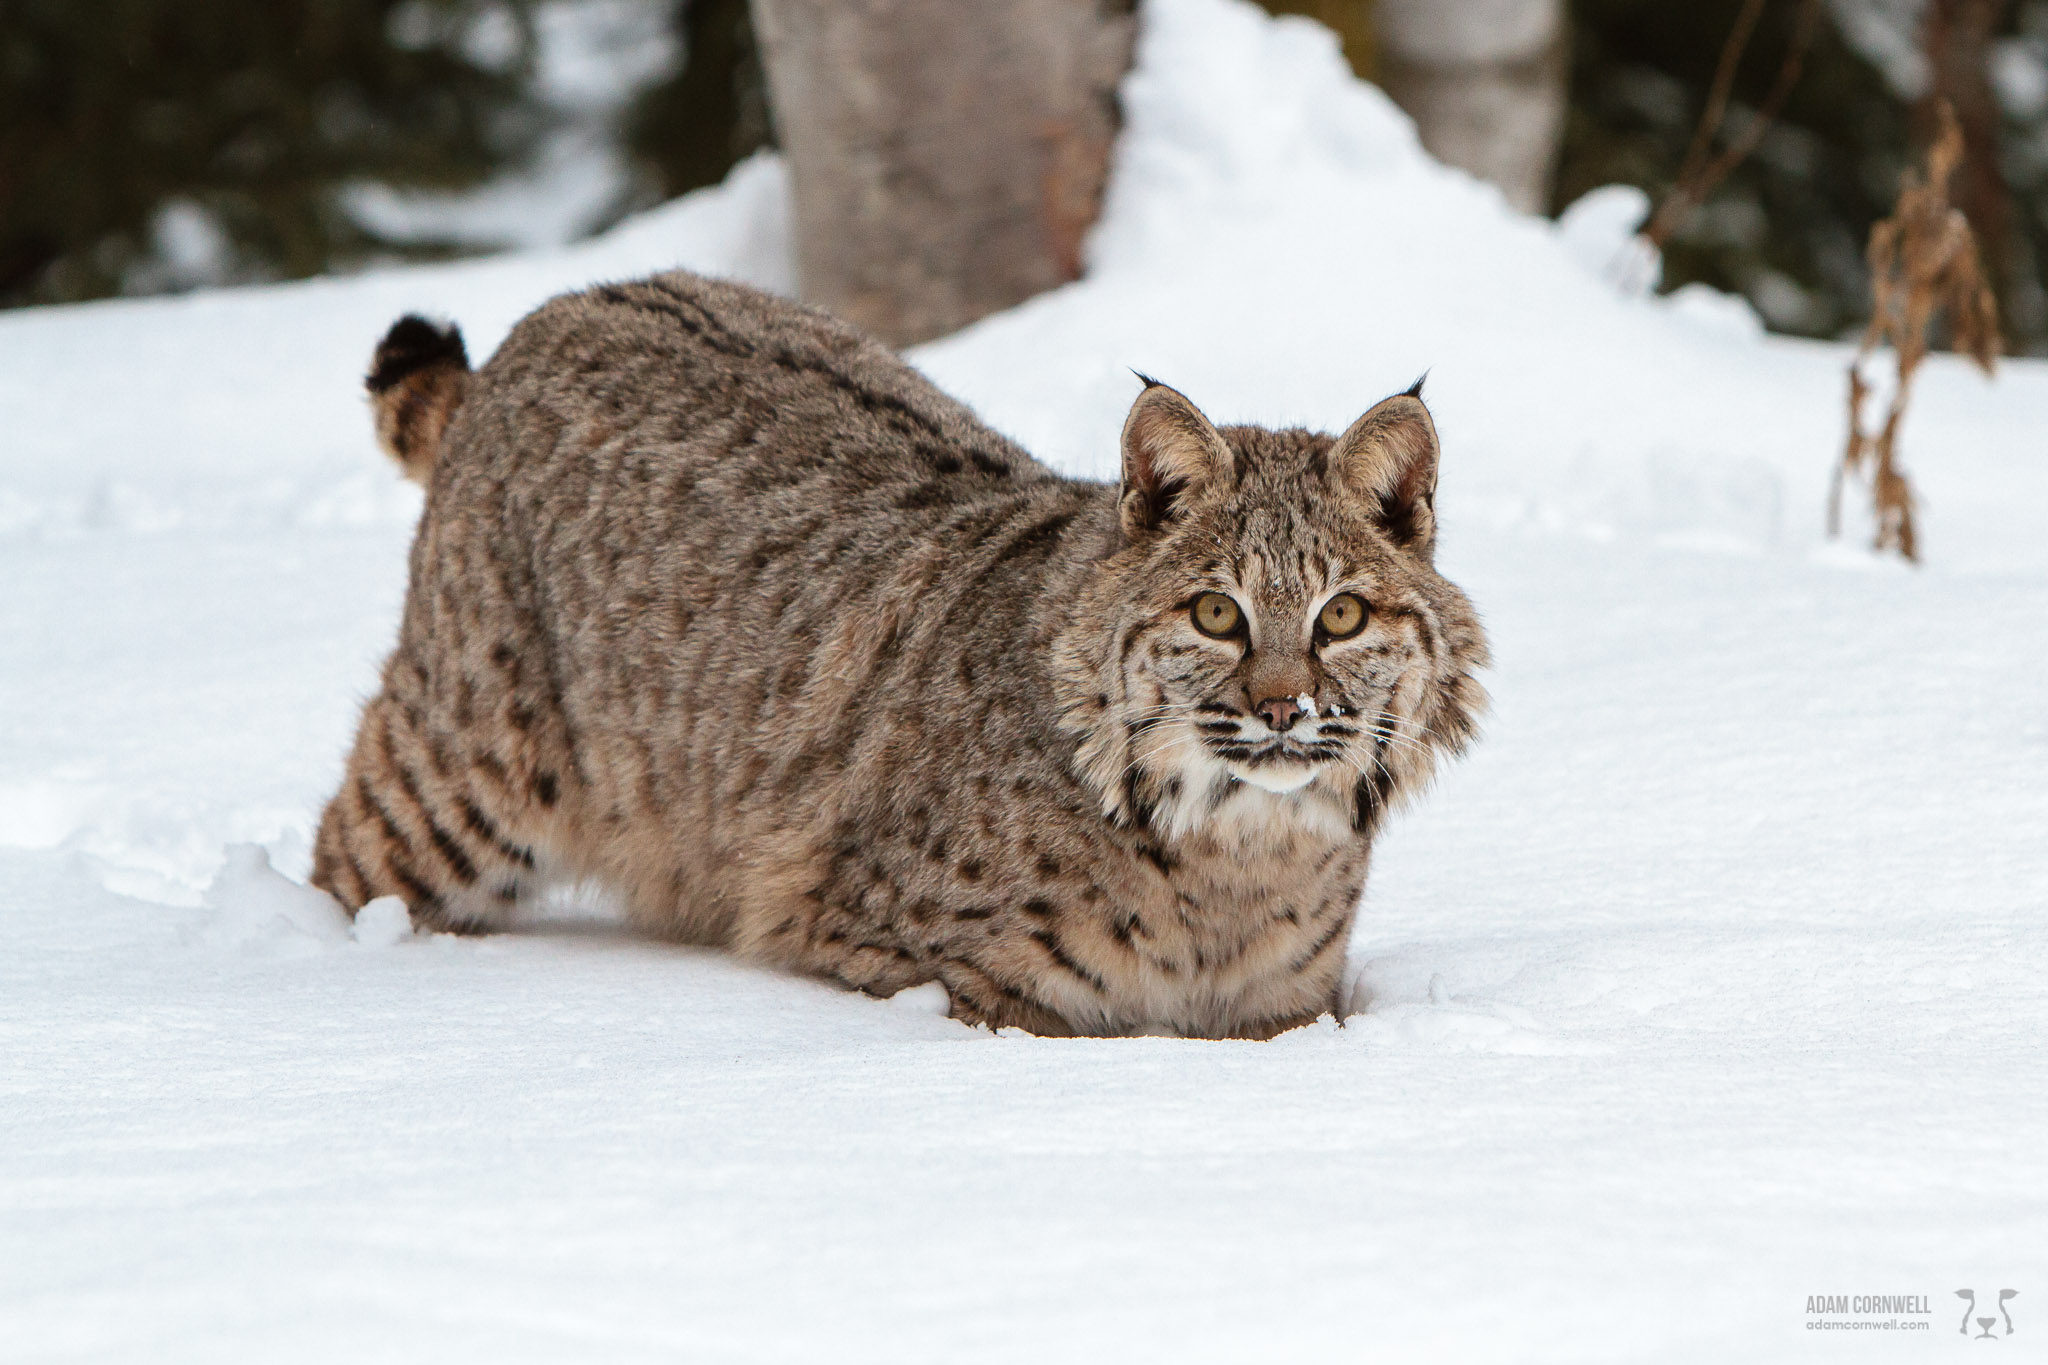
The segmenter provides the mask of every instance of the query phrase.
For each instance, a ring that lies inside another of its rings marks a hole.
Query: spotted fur
[[[1374,834],[1387,811],[1473,736],[1487,647],[1470,604],[1433,570],[1436,435],[1418,395],[1387,399],[1341,436],[1212,425],[1182,394],[1148,383],[1127,420],[1120,486],[1057,477],[880,347],[825,316],[745,289],[677,273],[557,299],[527,319],[465,387],[443,437],[421,462],[429,486],[399,638],[318,835],[314,879],[352,907],[395,893],[429,926],[488,929],[543,877],[595,877],[616,889],[645,928],[879,994],[937,980],[962,1020],[1048,1033],[1269,1037],[1331,1009]],[[1210,639],[1192,625],[1189,604],[1202,591],[1226,592],[1242,607],[1242,635]],[[1321,639],[1315,613],[1340,590],[1369,602],[1368,625],[1350,640]],[[1254,708],[1280,695],[1304,714],[1280,733]]]

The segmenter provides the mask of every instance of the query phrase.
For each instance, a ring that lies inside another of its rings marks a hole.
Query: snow
[[[1346,74],[1322,31],[1220,0],[1148,8],[1113,189],[1085,280],[914,353],[932,376],[1064,468],[1107,475],[1135,366],[1177,385],[1219,419],[1342,425],[1423,370],[1444,446],[1442,562],[1485,611],[1498,657],[1487,738],[1382,839],[1352,952],[1354,1018],[1258,1044],[1042,1040],[957,1026],[927,987],[882,1003],[623,934],[579,892],[491,939],[419,935],[389,906],[346,924],[302,886],[309,836],[395,623],[416,496],[375,456],[358,382],[371,342],[407,308],[459,319],[477,356],[550,292],[681,263],[790,290],[785,184],[773,159],[581,246],[349,279],[0,315],[0,776],[0,1310],[10,1360],[991,1360],[1791,1361],[1816,1354],[1810,1294],[1926,1294],[1933,1331],[1853,1331],[1859,1360],[1947,1349],[1956,1286],[2010,1287],[2022,1347],[2048,1288],[2048,992],[2048,704],[2048,366],[2015,361],[1988,382],[1945,356],[1923,370],[1902,448],[1921,491],[1927,564],[1911,570],[1820,534],[1828,471],[1842,440],[1846,348],[1762,337],[1702,308],[1619,292],[1551,227],[1422,156],[1404,119]]]
[[[1917,100],[1925,93],[1932,77],[1920,36],[1926,0],[1827,0],[1831,19],[1851,47],[1880,70],[1894,94],[1902,100]]]
[[[1662,258],[1655,248],[1637,237],[1638,230],[1645,227],[1651,215],[1652,204],[1646,192],[1632,185],[1608,184],[1583,194],[1560,214],[1555,225],[1558,244],[1584,268],[1632,294],[1646,294],[1660,282]],[[1735,298],[1701,285],[1703,292],[1722,298]]]
[[[201,905],[212,912],[208,935],[217,942],[240,945],[262,940],[309,946],[351,939],[351,919],[331,896],[281,874],[272,867],[268,851],[257,844],[230,844],[224,850],[222,867],[201,897]]]
[[[270,954],[303,954],[325,945],[350,942],[370,948],[390,948],[414,935],[407,905],[397,896],[380,897],[363,906],[352,920],[334,898],[274,869],[267,849],[258,844],[230,844],[224,849],[222,866],[199,899],[210,915],[201,921],[201,937],[210,944]]]

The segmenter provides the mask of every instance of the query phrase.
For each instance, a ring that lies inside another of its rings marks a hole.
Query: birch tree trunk
[[[1097,216],[1117,123],[1116,86],[1130,63],[1134,27],[1133,0],[750,0],[778,137],[792,172],[799,282],[806,298],[898,345],[929,339],[1079,276],[1082,238]]]
[[[1434,157],[1500,186],[1510,203],[1526,212],[1544,212],[1563,131],[1567,90],[1567,26],[1563,0],[1379,0],[1374,17],[1381,85],[1416,120],[1423,145]]]

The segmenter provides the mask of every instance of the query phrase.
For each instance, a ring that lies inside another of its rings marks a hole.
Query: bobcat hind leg
[[[535,851],[507,834],[515,825],[502,785],[488,782],[477,763],[464,761],[420,734],[401,703],[386,692],[367,706],[343,782],[325,810],[315,842],[311,882],[338,898],[351,914],[378,896],[399,895],[421,929],[473,933],[500,927],[514,909],[519,892],[535,878]]]

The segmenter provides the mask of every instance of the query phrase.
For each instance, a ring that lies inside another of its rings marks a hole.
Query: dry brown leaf
[[[1962,134],[1952,108],[1944,101],[1937,108],[1938,132],[1928,150],[1925,172],[1907,170],[1892,216],[1873,225],[1867,249],[1873,292],[1873,314],[1849,369],[1849,434],[1844,454],[1835,471],[1828,512],[1829,534],[1839,534],[1842,486],[1851,477],[1869,480],[1877,523],[1875,549],[1894,551],[1911,562],[1918,559],[1913,490],[1898,462],[1897,441],[1915,373],[1929,350],[1929,333],[1938,315],[1946,316],[1956,349],[1972,358],[1990,375],[2000,347],[1995,298],[1983,271],[1974,237],[1963,214],[1950,203],[1947,189],[1964,151]],[[1896,379],[1884,420],[1875,432],[1865,431],[1862,408],[1870,390],[1861,366],[1880,346],[1889,346],[1896,361]]]

